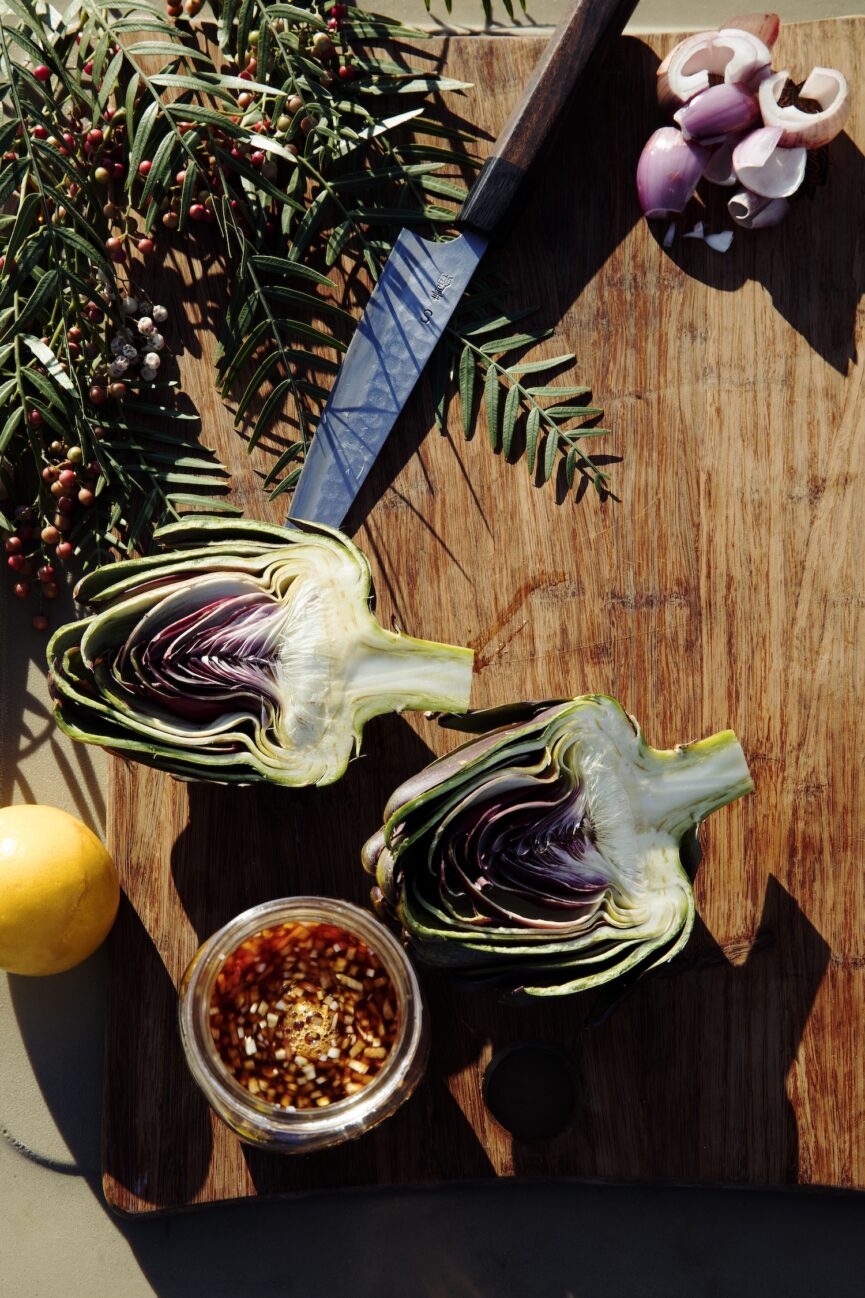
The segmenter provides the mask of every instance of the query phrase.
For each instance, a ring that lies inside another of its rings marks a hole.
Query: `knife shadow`
[[[482,271],[485,281],[508,281],[507,304],[512,311],[536,304],[536,309],[519,324],[534,332],[555,331],[588,284],[641,218],[633,191],[633,178],[640,151],[654,124],[654,80],[658,57],[638,39],[622,37],[612,47],[604,64],[593,71],[564,112],[558,127],[507,236],[487,252]],[[456,379],[452,376],[454,343],[446,336],[431,358],[345,520],[344,529],[352,534],[377,504],[387,508],[412,507],[393,484],[435,424],[435,408],[444,375],[449,398],[455,395]],[[462,437],[459,401],[450,399],[447,431],[456,448]],[[531,354],[551,356],[568,350],[567,341],[552,336]],[[509,459],[518,460],[525,443],[516,438]],[[647,105],[631,113],[622,113],[622,102]],[[560,504],[569,493],[560,486],[555,496]],[[575,166],[574,139],[580,139],[579,156]],[[458,330],[463,303],[452,324]],[[508,355],[508,364],[516,363],[519,351]]]

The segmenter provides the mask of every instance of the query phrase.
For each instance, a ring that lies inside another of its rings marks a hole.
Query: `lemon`
[[[81,962],[101,944],[113,924],[119,904],[119,882],[114,863],[100,840],[85,824],[61,809],[43,805],[17,805],[0,809],[0,968],[17,974],[43,975],[61,972]]]

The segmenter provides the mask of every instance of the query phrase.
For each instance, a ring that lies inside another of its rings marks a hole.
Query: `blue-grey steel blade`
[[[488,244],[484,238],[467,232],[453,241],[434,243],[404,230],[396,241],[348,349],[309,450],[291,502],[288,519],[304,519],[339,528],[418,379]]]

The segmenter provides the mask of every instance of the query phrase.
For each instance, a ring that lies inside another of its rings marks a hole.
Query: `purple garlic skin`
[[[770,49],[775,45],[780,29],[781,23],[780,16],[775,13],[753,13],[746,15],[738,15],[725,21],[722,26],[726,29],[731,29],[743,30],[751,33],[757,37]]]
[[[760,118],[760,110],[757,98],[746,85],[734,84],[717,84],[698,94],[674,114],[674,119],[681,127],[685,136],[700,141],[709,141],[728,134],[744,131],[753,126]]]
[[[711,155],[710,150],[690,140],[686,140],[676,127],[662,127],[655,131],[643,149],[637,168],[637,190],[642,212],[648,217],[660,217],[672,212],[682,212],[693,194]]]

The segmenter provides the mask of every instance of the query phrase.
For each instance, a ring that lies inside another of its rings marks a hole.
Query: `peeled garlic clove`
[[[726,21],[723,25],[724,29],[735,29],[747,31],[758,37],[771,50],[777,39],[781,24],[780,16],[775,13],[754,13],[746,15],[737,16]]]
[[[674,119],[681,127],[686,137],[704,141],[733,132],[743,131],[751,127],[761,116],[757,97],[746,87],[739,84],[717,84],[698,94],[674,114]]]
[[[709,162],[703,172],[703,177],[712,184],[723,186],[732,186],[738,182],[733,168],[732,157],[733,151],[742,137],[738,135],[733,135],[714,149]]]
[[[685,40],[671,52],[662,76],[659,68],[658,93],[662,106],[668,107],[672,103],[683,104],[710,87],[710,75],[723,76],[725,84],[755,83],[768,74],[771,64],[771,52],[758,37],[747,31],[731,28],[726,28],[719,31],[706,33]]]
[[[806,150],[802,148],[785,148],[780,145],[781,131],[779,127],[763,127],[747,135],[733,150],[733,165],[737,178],[745,188],[758,195],[768,198],[788,197],[798,189],[804,177],[806,162]]]
[[[681,212],[694,192],[710,156],[708,150],[692,141],[685,140],[681,132],[675,127],[662,127],[655,131],[646,144],[639,159],[636,178],[639,201],[643,212],[648,218],[664,216],[671,212]]]
[[[781,144],[785,148],[801,147],[816,149],[828,143],[838,135],[846,123],[851,107],[848,84],[842,73],[834,69],[814,67],[799,92],[799,98],[815,100],[822,110],[814,115],[792,105],[781,108],[778,103],[789,79],[789,72],[780,72],[766,79],[759,87],[759,102],[764,124],[782,129]]]

